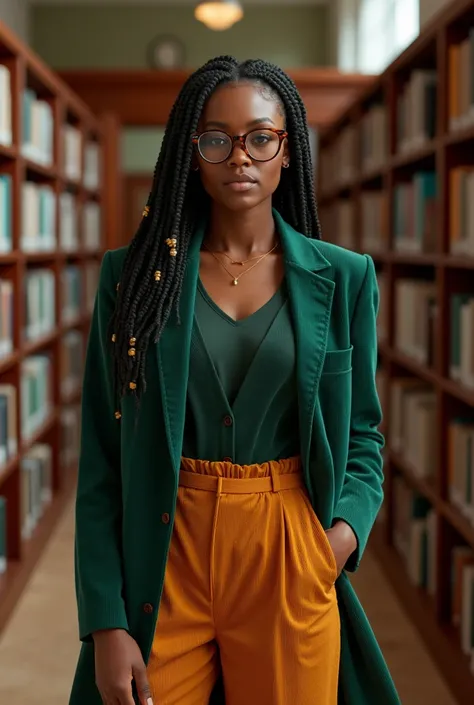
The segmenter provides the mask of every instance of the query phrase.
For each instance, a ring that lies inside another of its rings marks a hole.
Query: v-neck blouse
[[[267,303],[247,318],[235,321],[217,306],[199,280],[196,299],[191,348],[183,456],[211,460],[227,460],[242,465],[282,459],[299,453],[298,413],[296,378],[296,351],[289,302],[284,284]]]

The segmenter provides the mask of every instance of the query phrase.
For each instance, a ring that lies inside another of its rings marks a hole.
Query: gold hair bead
[[[116,335],[115,333],[113,334],[111,339],[114,344],[116,341]]]
[[[144,217],[148,216],[150,210],[149,206],[145,206],[144,211],[143,209],[142,216]]]
[[[170,256],[175,257],[177,254],[177,250],[174,248],[170,250]]]
[[[131,348],[128,350],[128,354],[130,357],[134,357],[136,354],[136,350],[133,348]]]
[[[135,390],[137,387],[136,383],[135,382],[131,382],[129,383],[129,387],[131,390]]]
[[[132,345],[132,347],[136,345],[136,339],[135,337],[131,337],[129,343],[131,347]]]
[[[116,411],[115,413],[115,417],[118,421],[121,417],[121,413],[118,411]]]
[[[155,281],[158,282],[161,280],[161,271],[157,270],[156,272],[155,270],[154,277]]]

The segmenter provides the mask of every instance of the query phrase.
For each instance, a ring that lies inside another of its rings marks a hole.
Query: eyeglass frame
[[[220,164],[226,161],[232,154],[236,143],[238,142],[246,155],[252,160],[261,163],[266,163],[276,158],[280,152],[283,141],[290,134],[285,130],[279,130],[275,128],[255,128],[242,135],[230,135],[223,130],[218,129],[212,130],[206,130],[200,133],[194,133],[192,136],[192,142],[198,152],[200,157],[209,164]],[[278,149],[274,156],[269,159],[262,160],[253,158],[248,151],[245,143],[247,138],[252,132],[269,131],[275,134],[279,137],[279,142]],[[199,147],[199,141],[202,136],[213,132],[220,133],[228,137],[231,141],[231,145],[229,153],[227,157],[217,162],[207,160],[201,153]]]

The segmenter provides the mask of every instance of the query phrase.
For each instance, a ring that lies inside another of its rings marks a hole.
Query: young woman
[[[82,444],[77,500],[76,555],[77,597],[82,645],[70,705],[208,705],[398,705],[399,700],[376,641],[346,574],[358,567],[382,499],[381,411],[375,385],[378,292],[372,259],[320,241],[305,109],[294,84],[281,69],[259,60],[240,63],[225,55],[208,62],[187,80],[172,110],[143,218],[130,246],[104,256],[88,350],[84,382]]]

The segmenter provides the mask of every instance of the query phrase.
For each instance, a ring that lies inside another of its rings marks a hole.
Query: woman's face
[[[198,154],[198,161],[201,180],[204,188],[214,202],[232,211],[251,209],[270,199],[280,183],[282,165],[289,163],[287,138],[285,139],[277,156],[269,161],[257,161],[248,156],[240,144],[236,142],[231,153],[225,161],[220,163],[209,163]],[[220,130],[231,136],[243,135],[252,130],[263,130],[255,133],[251,136],[253,154],[268,156],[269,142],[269,134],[264,131],[270,129],[285,130],[285,120],[280,103],[266,95],[260,86],[249,83],[225,84],[216,90],[207,103],[200,120],[199,132]],[[222,147],[222,141],[217,134],[207,142],[207,148],[217,154]],[[242,182],[246,178],[252,181]]]

